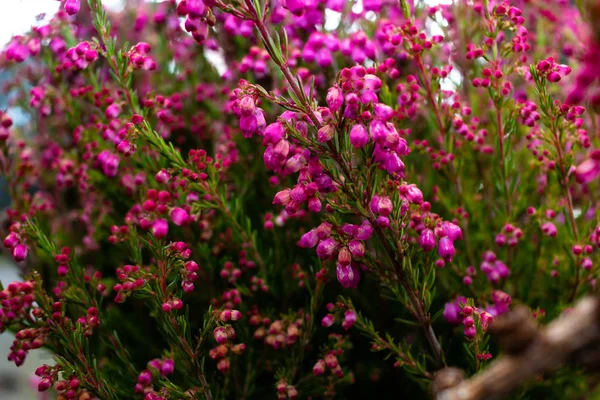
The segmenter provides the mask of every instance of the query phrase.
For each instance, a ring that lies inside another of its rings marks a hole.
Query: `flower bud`
[[[167,235],[168,231],[168,222],[164,219],[158,219],[156,220],[155,220],[150,229],[152,234],[158,239],[162,239],[163,238]]]
[[[454,241],[462,239],[462,232],[461,228],[457,225],[450,222],[444,221],[442,224],[442,228],[444,235],[450,239],[452,241]]]
[[[298,243],[298,246],[304,248],[311,248],[315,246],[316,246],[319,241],[319,238],[317,234],[317,229],[313,229],[303,235],[302,236]]]
[[[121,110],[118,104],[114,103],[107,107],[107,108],[105,112],[106,118],[110,120],[110,119],[114,119],[118,117],[120,114]]]
[[[356,322],[357,318],[357,317],[356,313],[352,310],[347,310],[344,315],[344,320],[345,324],[344,328],[347,329],[351,328]]]
[[[388,196],[374,196],[370,204],[371,211],[377,214],[384,216],[389,216],[393,209],[393,204],[391,200]]]
[[[189,214],[183,209],[178,207],[172,209],[170,215],[171,219],[175,225],[179,226],[183,226],[188,224],[189,220]]]
[[[318,130],[317,135],[317,140],[322,143],[328,142],[329,141],[333,138],[335,133],[335,129],[333,125],[327,124],[329,125],[325,125]]]
[[[438,245],[438,254],[447,262],[451,262],[453,257],[455,253],[455,249],[452,240],[445,236],[445,237],[440,238]]]
[[[277,205],[287,205],[291,199],[290,194],[291,196],[291,189],[284,189],[276,194],[272,203],[272,204]]]
[[[432,230],[428,229],[423,229],[421,232],[419,239],[419,244],[421,248],[425,251],[430,251],[434,249],[436,243],[435,240],[435,236]]]
[[[317,247],[316,252],[319,258],[323,259],[327,259],[332,257],[337,248],[337,243],[333,238],[328,238],[323,240],[319,243]]]
[[[71,16],[76,14],[79,12],[80,8],[80,0],[66,0],[64,7],[65,10],[67,14]]]
[[[349,265],[352,260],[352,256],[348,248],[347,247],[343,247],[338,254],[338,263],[342,264],[343,265]]]
[[[324,360],[321,360],[321,359],[317,361],[313,368],[313,373],[315,376],[319,376],[323,374],[324,374],[326,367]]]
[[[333,314],[327,314],[321,321],[321,325],[326,328],[332,326],[334,322],[334,318]]]
[[[171,174],[166,170],[165,169],[161,169],[160,171],[156,173],[155,178],[156,182],[161,183],[167,183],[169,182],[171,178]]]
[[[331,87],[328,91],[326,98],[326,102],[330,110],[334,113],[338,111],[342,105],[344,100],[344,97],[341,90],[337,87]]]
[[[365,127],[361,124],[355,124],[351,129],[349,136],[351,145],[357,149],[361,148],[367,144],[369,139],[369,136]]]
[[[352,265],[347,265],[337,264],[336,271],[336,275],[339,282],[344,288],[356,288],[360,280],[360,274],[359,269]]]
[[[361,241],[357,240],[353,240],[348,243],[348,248],[353,257],[359,258],[364,256],[365,252],[365,248],[363,243]]]
[[[20,240],[18,236],[15,232],[12,232],[5,238],[3,243],[5,248],[10,249],[14,248],[18,243],[19,245]]]
[[[228,336],[225,328],[220,326],[216,328],[215,328],[213,332],[213,335],[217,343],[221,345],[226,343],[228,339]]]
[[[470,340],[476,337],[476,330],[475,326],[468,326],[470,327],[465,326],[464,331],[465,337]]]
[[[390,221],[388,217],[383,216],[379,216],[378,218],[377,216],[377,223],[379,227],[385,229],[389,227],[390,223]]]
[[[546,222],[541,225],[542,232],[547,236],[551,237],[555,237],[557,233],[557,229],[553,222]]]
[[[28,254],[28,249],[26,245],[22,244],[17,244],[12,250],[12,254],[13,258],[16,262],[20,262],[26,259]]]
[[[423,200],[423,195],[420,189],[414,184],[411,184],[406,186],[407,191],[406,192],[406,198],[410,203],[417,204],[422,204]]]
[[[174,370],[174,361],[170,359],[168,359],[163,362],[161,367],[160,369],[161,375],[166,376],[171,374]]]

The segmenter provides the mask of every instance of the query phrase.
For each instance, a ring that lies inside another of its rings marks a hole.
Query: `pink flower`
[[[430,251],[434,249],[436,244],[435,237],[435,236],[432,230],[428,229],[423,229],[420,234],[419,240],[419,244],[421,248],[425,251]]]
[[[597,179],[600,174],[600,150],[594,150],[590,153],[590,157],[578,165],[575,171],[575,177],[577,181],[582,184],[587,184]]]
[[[79,12],[80,8],[80,0],[66,0],[64,7],[67,14],[72,16]]]
[[[361,124],[355,124],[351,129],[349,136],[350,142],[354,148],[358,149],[363,147],[367,144],[369,140],[369,136],[365,127]]]
[[[451,262],[453,257],[455,253],[455,249],[452,240],[445,236],[440,239],[438,245],[438,254],[447,262]]]
[[[158,239],[162,239],[163,238],[167,235],[168,231],[168,222],[164,219],[160,218],[160,219],[155,220],[150,229],[152,234]]]
[[[27,257],[28,253],[28,249],[26,245],[22,244],[17,244],[12,250],[12,254],[13,258],[16,262],[20,262],[25,260]]]
[[[178,226],[180,226],[187,225],[189,221],[189,216],[188,212],[181,208],[177,207],[172,209],[170,215],[172,221]]]

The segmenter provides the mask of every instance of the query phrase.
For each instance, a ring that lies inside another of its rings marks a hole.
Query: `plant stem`
[[[511,201],[509,193],[509,189],[507,180],[506,167],[504,144],[504,135],[502,123],[502,110],[500,104],[497,102],[495,102],[496,116],[496,121],[498,138],[500,155],[500,161],[501,173],[503,184],[504,192],[506,203],[506,210],[508,219],[510,220],[512,215],[512,210]]]
[[[405,271],[403,270],[401,262],[396,258],[397,252],[392,249],[386,239],[385,234],[377,225],[375,218],[372,214],[369,219],[385,249],[387,254],[394,266],[399,282],[407,293],[414,310],[417,318],[423,329],[434,354],[434,358],[438,364],[442,364],[442,350],[431,324],[430,316],[425,312],[423,303],[408,281]],[[320,129],[322,126],[308,101],[294,79],[290,70],[285,61],[280,62],[276,59],[273,59],[280,69],[283,74],[296,98],[300,100],[304,112],[312,122],[316,129]],[[265,45],[270,54],[274,53],[271,47],[270,35],[263,21],[253,11],[253,22],[259,31]],[[332,157],[336,162],[347,180],[354,187],[353,181],[348,167],[333,145],[329,142],[329,147]],[[441,126],[441,118],[439,122]]]

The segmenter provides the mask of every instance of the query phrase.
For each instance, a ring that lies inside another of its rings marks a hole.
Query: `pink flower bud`
[[[165,169],[161,169],[155,176],[155,178],[156,182],[161,183],[167,183],[169,182],[171,178],[171,174],[166,170]]]
[[[329,125],[325,125],[318,130],[317,135],[317,140],[322,143],[324,143],[330,141],[334,136],[335,132],[335,128],[331,125],[327,124]]]
[[[328,314],[322,319],[321,324],[322,326],[327,328],[328,327],[332,326],[334,322],[334,318],[333,314]]]
[[[152,381],[152,374],[150,371],[146,370],[143,370],[138,376],[138,380],[137,378],[138,383],[142,384],[143,385],[149,385]]]
[[[290,201],[291,197],[291,189],[284,189],[276,194],[272,203],[272,204],[277,205],[287,205]]]
[[[49,377],[45,377],[40,380],[38,384],[38,391],[42,392],[48,390],[51,386],[52,388],[52,382]]]
[[[348,248],[344,247],[339,251],[338,256],[338,263],[342,264],[343,265],[349,265],[352,260],[352,256]]]
[[[468,316],[463,319],[463,325],[466,327],[474,326],[474,320],[472,316]]]
[[[26,245],[22,244],[17,244],[12,250],[12,254],[13,258],[16,262],[20,262],[26,259],[28,254],[28,249]]]
[[[470,327],[465,327],[464,330],[465,337],[470,340],[476,337],[476,330],[475,326],[468,326]]]
[[[441,226],[444,234],[448,238],[453,241],[460,240],[462,239],[462,232],[461,228],[457,225],[450,222],[444,221]]]
[[[317,247],[316,252],[319,258],[323,259],[327,259],[332,257],[337,248],[337,244],[335,240],[331,238],[323,240],[319,243]]]
[[[336,275],[339,282],[344,288],[356,288],[360,280],[360,272],[358,268],[352,265],[347,265],[337,264],[336,271]]]
[[[225,328],[223,327],[218,327],[214,329],[213,334],[214,337],[217,343],[221,345],[226,343],[228,339],[228,336]]]
[[[10,249],[14,248],[18,243],[19,245],[20,240],[18,236],[15,232],[12,232],[5,238],[3,243],[5,248]]]
[[[381,228],[386,229],[389,227],[390,223],[390,221],[388,217],[382,216],[378,216],[376,222],[377,220],[377,225]]]
[[[337,112],[343,104],[344,98],[342,91],[337,87],[331,87],[328,91],[326,98],[326,101],[329,108],[333,113]]]
[[[59,265],[57,269],[57,274],[61,277],[66,277],[69,271],[68,266],[64,265]]]
[[[349,329],[351,327],[356,323],[357,317],[356,313],[352,310],[347,310],[344,315],[345,329]]]
[[[585,184],[592,182],[600,176],[600,160],[590,158],[585,160],[580,164],[577,167],[575,171],[575,177],[578,183]]]
[[[382,103],[377,103],[374,107],[374,112],[376,117],[384,121],[388,121],[389,120],[393,117],[394,113],[394,112],[393,108],[389,106]]]
[[[337,358],[334,353],[328,353],[324,358],[325,364],[330,368],[336,368],[339,364]]]
[[[351,145],[357,149],[361,148],[367,144],[369,139],[369,136],[365,127],[361,124],[355,124],[351,129],[349,136]]]
[[[393,209],[393,204],[391,200],[388,196],[374,196],[370,204],[371,211],[377,214],[385,216],[389,216]]]
[[[276,122],[267,126],[264,132],[263,136],[263,140],[264,144],[275,144],[282,140],[284,136],[285,132],[284,127],[281,123]]]
[[[561,75],[557,72],[553,71],[549,73],[547,77],[549,81],[555,83],[560,81],[561,79]]]
[[[231,320],[232,317],[231,310],[225,310],[221,312],[219,317],[221,321],[227,322]]]
[[[231,320],[233,321],[237,321],[241,319],[242,317],[242,313],[238,310],[232,310],[231,313]]]
[[[425,251],[430,251],[434,249],[436,243],[435,240],[435,236],[432,230],[428,229],[423,229],[420,234],[419,241],[419,246]]]
[[[122,154],[126,156],[129,156],[135,153],[135,147],[130,141],[126,140],[122,140],[117,146],[117,151]]]
[[[71,16],[74,15],[79,12],[80,8],[80,0],[66,0],[64,7],[65,10],[67,14]]]
[[[189,222],[189,214],[183,209],[178,207],[172,209],[170,215],[172,221],[178,226],[183,226],[188,224]]]
[[[410,203],[417,204],[422,204],[423,202],[423,195],[420,189],[414,184],[410,184],[406,186],[407,191],[406,194],[406,198]]]
[[[161,367],[160,370],[161,375],[166,376],[172,374],[174,371],[174,361],[170,359],[168,359],[163,362]]]
[[[315,376],[319,376],[323,374],[325,372],[326,366],[324,360],[321,359],[317,361],[313,368],[313,373]]]
[[[554,237],[555,237],[557,233],[557,229],[555,225],[551,222],[546,222],[541,225],[542,232],[547,236]]]
[[[158,219],[156,220],[155,220],[150,229],[152,234],[158,239],[162,239],[163,238],[167,235],[168,231],[168,222],[164,219]]]
[[[357,240],[353,240],[348,243],[348,248],[353,257],[359,258],[364,256],[365,252],[365,248],[363,243],[361,241]]]
[[[303,235],[302,236],[298,243],[298,246],[304,248],[311,248],[317,245],[319,238],[317,234],[317,230],[313,229]]]
[[[447,262],[451,262],[453,257],[455,253],[455,249],[452,240],[445,236],[445,237],[440,238],[438,245],[438,254]]]
[[[592,269],[593,264],[592,260],[588,257],[586,257],[581,260],[581,264],[580,264],[583,269],[588,270],[588,271]]]
[[[396,152],[390,151],[387,155],[385,162],[385,168],[388,173],[392,175],[397,174],[401,174],[404,169],[404,164]]]
[[[228,372],[230,368],[230,362],[228,358],[223,358],[219,360],[217,364],[217,368],[219,371],[220,372],[224,374]]]
[[[113,119],[117,118],[120,114],[121,110],[118,104],[114,103],[107,107],[107,108],[105,112],[106,118],[110,120]]]

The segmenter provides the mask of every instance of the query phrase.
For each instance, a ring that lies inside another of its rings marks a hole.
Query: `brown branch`
[[[598,369],[600,365],[600,352],[596,345],[600,339],[600,297],[592,296],[583,299],[573,309],[554,320],[544,329],[538,329],[527,308],[518,308],[510,313],[500,317],[489,327],[498,337],[500,344],[508,354],[500,358],[481,373],[468,380],[462,381],[462,371],[455,368],[447,368],[437,373],[433,389],[437,400],[467,400],[496,399],[506,395],[527,382],[545,373],[549,373],[566,364],[574,363],[584,367]]]

